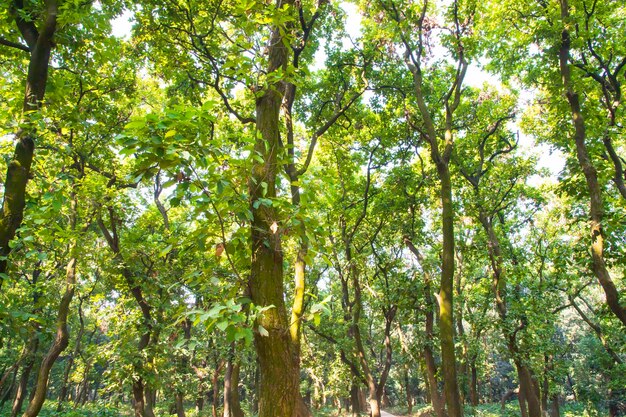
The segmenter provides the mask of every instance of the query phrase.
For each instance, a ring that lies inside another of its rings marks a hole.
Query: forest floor
[[[499,403],[481,404],[476,407],[466,406],[464,414],[467,417],[520,417],[521,415],[517,402],[512,401],[508,403],[503,411]],[[599,417],[607,413],[603,410],[596,410],[593,406],[580,403],[569,402],[561,406],[560,412],[561,417]],[[409,415],[406,408],[400,406],[388,408],[387,411],[382,413],[382,417],[430,417],[434,415],[429,405],[421,404],[413,407],[413,412]],[[338,414],[336,409],[327,408],[313,411],[314,417],[352,417],[352,413],[344,413]],[[367,414],[362,414],[363,417],[369,416]]]
[[[63,412],[56,411],[57,402],[51,401],[45,403],[39,417],[132,417],[130,407],[124,407],[116,408],[106,404],[97,403],[73,409],[69,404]],[[515,402],[508,403],[503,413],[499,404],[482,404],[477,407],[465,407],[465,417],[520,417],[519,408]],[[599,417],[607,414],[601,410],[594,409],[581,403],[566,403],[561,408],[561,417]],[[382,417],[428,417],[432,415],[429,411],[429,407],[424,405],[414,407],[412,414],[408,415],[405,408],[397,407],[382,412]],[[352,417],[351,413],[338,415],[336,409],[327,408],[319,410],[314,410],[314,417]],[[199,413],[191,409],[187,413],[187,417],[212,417],[210,407]],[[172,417],[165,408],[157,407],[156,413],[157,417]],[[6,404],[0,408],[0,417],[10,416],[10,406]],[[253,413],[246,413],[246,416],[255,417]],[[363,417],[369,416],[366,414],[362,414]]]

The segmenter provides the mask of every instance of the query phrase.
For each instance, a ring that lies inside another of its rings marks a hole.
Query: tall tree
[[[7,172],[4,184],[4,195],[0,221],[0,286],[3,282],[7,269],[7,258],[11,251],[9,244],[22,222],[26,200],[26,185],[31,175],[30,171],[38,132],[38,111],[42,106],[47,84],[51,53],[54,46],[53,38],[57,29],[59,6],[57,0],[45,0],[43,9],[39,9],[38,4],[29,3],[25,5],[22,0],[17,0],[9,6],[20,36],[27,44],[3,39],[1,45],[19,49],[30,55],[22,110],[24,119],[21,126],[15,135],[16,142],[14,154],[7,166]]]

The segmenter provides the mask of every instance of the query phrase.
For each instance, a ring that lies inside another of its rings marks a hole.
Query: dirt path
[[[381,417],[395,417],[394,415],[390,414],[387,412],[381,410]]]

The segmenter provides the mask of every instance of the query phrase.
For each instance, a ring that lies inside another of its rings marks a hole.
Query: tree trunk
[[[528,410],[528,417],[542,417],[541,405],[539,397],[535,388],[533,385],[532,376],[528,368],[518,360],[515,362],[520,384],[519,395],[523,398]],[[522,413],[525,411],[523,408]]]
[[[146,417],[155,417],[154,410],[156,403],[156,391],[152,389],[149,384],[144,384],[145,409],[144,411]]]
[[[231,413],[232,391],[232,383],[233,367],[232,350],[231,355],[228,360],[225,374],[224,379],[223,417],[231,417]]]
[[[475,407],[479,404],[478,385],[477,374],[476,359],[475,355],[473,355],[470,362],[470,377],[469,392],[471,405]]]
[[[488,242],[488,251],[491,263],[493,275],[492,286],[496,305],[496,309],[500,318],[500,322],[503,334],[505,338],[508,350],[514,360],[520,383],[519,396],[524,398],[520,405],[527,404],[529,417],[541,417],[541,406],[539,392],[534,385],[531,371],[524,363],[518,348],[515,329],[512,326],[508,314],[506,284],[506,276],[504,267],[503,256],[499,239],[494,230],[492,221],[481,207],[479,214],[479,220],[487,236]],[[524,406],[521,411],[524,412],[526,407]]]
[[[16,368],[13,373],[13,374],[10,385],[9,383],[6,390],[4,394],[0,400],[0,409],[4,407],[4,405],[11,397],[12,392],[15,387],[15,384],[17,376],[18,368]]]
[[[144,297],[142,288],[129,268],[124,261],[119,244],[119,237],[117,233],[117,228],[115,224],[115,216],[112,208],[108,207],[108,212],[111,224],[111,232],[106,226],[100,214],[97,218],[97,223],[109,247],[114,255],[114,262],[120,267],[122,275],[126,283],[131,294],[135,300],[142,314],[143,322],[139,330],[143,332],[140,338],[137,351],[141,352],[149,346],[151,339],[153,329],[152,308]],[[150,399],[146,399],[146,389],[150,390],[146,385],[141,375],[143,365],[138,363],[136,371],[139,376],[134,379],[132,385],[132,389],[134,402],[133,407],[135,417],[155,417]]]
[[[606,266],[603,253],[604,247],[604,233],[602,224],[604,213],[601,187],[599,183],[596,169],[589,155],[586,143],[586,127],[580,105],[579,94],[575,92],[571,78],[570,67],[570,34],[567,28],[570,23],[569,5],[567,0],[560,0],[561,16],[563,25],[561,45],[559,51],[559,62],[563,85],[570,109],[575,130],[574,139],[576,147],[576,153],[579,164],[584,174],[590,198],[590,229],[593,272],[604,291],[607,305],[614,315],[626,326],[626,310],[621,304],[618,292]]]
[[[11,374],[15,375],[16,372],[19,368],[19,366],[24,359],[26,354],[27,354],[27,346],[25,346],[18,359],[13,365],[5,370],[1,379],[0,380],[0,393],[4,388],[5,384]]]
[[[425,326],[426,340],[422,352],[425,365],[426,379],[429,390],[429,396],[431,404],[437,417],[446,417],[444,400],[439,392],[437,376],[437,367],[432,347],[434,343],[434,326],[435,306],[432,298],[431,279],[430,273],[424,270],[424,288]],[[423,267],[423,258],[421,254],[408,237],[404,237],[404,242]]]
[[[176,393],[175,402],[176,400],[175,405],[177,417],[186,417],[186,415],[184,405],[184,394],[179,391]]]
[[[25,354],[25,358],[24,363],[12,406],[11,417],[16,417],[21,411],[24,400],[26,396],[26,392],[28,385],[29,378],[35,362],[35,357],[39,347],[39,337],[38,333],[39,329],[35,327],[32,331]],[[34,273],[33,280],[36,281],[36,277]],[[35,299],[39,296],[35,295]]]
[[[11,417],[16,417],[21,411],[22,407],[26,394],[29,379],[31,371],[34,365],[34,361],[30,361],[25,363],[16,392],[12,407],[11,413]]]
[[[219,378],[222,370],[227,363],[227,361],[221,360],[216,365],[215,369],[211,378],[212,388],[212,413],[213,417],[218,417],[219,391]]]
[[[359,387],[357,383],[353,382],[351,387],[350,394],[351,411],[353,416],[357,416],[363,411],[363,407],[360,398],[360,392]]]
[[[269,86],[256,101],[256,122],[257,136],[254,152],[262,158],[261,162],[254,160],[249,184],[250,206],[253,217],[251,228],[251,242],[252,254],[249,286],[251,299],[259,307],[274,306],[261,314],[256,320],[255,343],[260,369],[260,383],[258,387],[259,417],[293,417],[299,395],[299,374],[294,364],[288,318],[284,300],[283,252],[281,246],[281,237],[283,226],[274,207],[263,204],[261,198],[270,199],[276,197],[277,176],[280,165],[277,158],[280,147],[280,137],[279,116],[284,90],[284,83],[280,81]],[[281,32],[286,28],[273,27],[268,48],[268,63],[267,74],[272,74],[285,68],[288,63],[289,49],[285,44]],[[293,1],[279,2],[286,11],[292,11]]]
[[[76,280],[77,244],[77,238],[73,238],[69,246],[68,251],[70,255],[70,259],[66,267],[66,285],[65,292],[59,305],[56,324],[56,333],[55,338],[48,352],[42,360],[36,382],[34,394],[23,417],[37,417],[42,407],[47,395],[49,374],[56,360],[68,345],[69,339],[69,334],[67,325],[67,321],[70,309],[70,305],[75,291]],[[73,182],[70,194],[71,199],[70,206],[70,230],[75,233],[77,221],[77,198]]]
[[[551,407],[550,416],[553,417],[560,417],[559,394],[554,394],[552,397],[551,403]]]
[[[22,222],[26,195],[25,191],[34,154],[36,132],[32,126],[19,129],[16,135],[16,142],[14,155],[8,163],[6,179],[4,185],[4,198],[0,218],[0,288],[2,287],[3,277],[7,270],[7,257],[11,251],[9,244]],[[28,45],[30,52],[30,60],[27,76],[23,107],[24,117],[28,121],[31,117],[30,112],[35,112],[41,107],[45,92],[47,81],[50,56],[53,45],[53,37],[57,27],[57,0],[46,0],[45,5],[45,21],[38,32],[34,21],[26,20],[23,9],[12,10],[17,26]],[[20,6],[22,2],[14,2]]]
[[[438,163],[437,165],[441,187],[442,219],[443,244],[442,255],[441,284],[439,295],[439,321],[444,389],[446,403],[450,417],[462,417],[463,413],[457,380],[456,364],[454,342],[453,300],[454,258],[454,211],[452,203],[451,182],[448,164]]]
[[[408,369],[408,365],[409,364],[405,365],[404,374],[404,379],[406,394],[406,398],[407,410],[408,408],[407,414],[410,415],[412,414],[413,400],[410,387],[410,382]]]
[[[239,360],[233,364],[231,379],[231,403],[230,407],[231,411],[231,417],[244,417],[244,413],[241,407],[240,400],[239,391],[240,369],[240,365]]]
[[[83,378],[76,390],[76,394],[74,404],[74,408],[78,408],[78,405],[84,404],[87,394],[89,386],[89,373],[91,369],[91,363],[86,363],[85,368],[83,374]]]

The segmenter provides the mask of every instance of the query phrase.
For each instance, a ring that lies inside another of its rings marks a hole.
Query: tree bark
[[[32,333],[29,340],[26,356],[14,399],[11,412],[11,417],[16,417],[21,411],[24,399],[25,399],[29,378],[35,362],[35,356],[39,346],[38,330],[36,328]]]
[[[487,236],[488,242],[488,250],[493,274],[492,285],[497,310],[506,344],[515,364],[520,384],[519,395],[525,399],[520,404],[527,403],[529,417],[541,417],[541,405],[539,396],[533,385],[531,370],[525,365],[517,344],[516,331],[511,325],[508,313],[506,287],[506,276],[504,268],[503,256],[499,239],[494,230],[492,220],[481,207],[479,214],[479,220]]]
[[[142,314],[143,322],[140,331],[143,331],[138,344],[137,351],[141,352],[149,346],[151,340],[153,328],[152,308],[143,295],[143,291],[132,272],[126,264],[122,255],[119,244],[119,237],[117,231],[113,209],[109,207],[108,209],[111,225],[111,232],[106,226],[101,216],[98,216],[97,223],[110,248],[114,255],[114,262],[120,267],[121,273],[126,283],[131,294],[135,300]],[[146,385],[141,374],[141,369],[137,369],[139,376],[133,380],[132,386],[132,390],[134,402],[133,407],[135,417],[155,417],[151,405],[146,397],[147,393],[145,391],[150,389]],[[142,364],[137,366],[141,368]]]
[[[218,417],[219,390],[219,378],[221,371],[224,366],[224,361],[218,365],[213,373],[211,381],[212,383],[212,417]]]
[[[574,138],[577,158],[585,178],[590,198],[590,228],[592,264],[593,272],[604,291],[607,305],[614,315],[626,326],[626,309],[621,305],[619,294],[607,268],[604,258],[604,241],[603,220],[604,214],[602,192],[598,179],[597,171],[590,158],[586,143],[586,127],[580,104],[579,95],[574,89],[571,77],[570,66],[570,50],[571,40],[568,28],[570,21],[570,16],[568,0],[560,0],[561,18],[563,26],[559,51],[559,62],[564,91],[568,101],[575,130]]]
[[[2,287],[3,277],[7,270],[7,257],[11,251],[9,244],[22,222],[25,204],[25,190],[30,174],[35,145],[35,128],[30,126],[26,128],[20,128],[16,135],[16,142],[14,155],[8,163],[6,179],[4,185],[4,196],[2,208],[0,215],[0,288]],[[40,33],[37,29],[34,22],[26,20],[23,9],[23,1],[19,0],[15,2],[16,10],[12,10],[17,26],[26,42],[30,51],[30,60],[27,76],[23,107],[24,119],[29,120],[34,112],[40,109],[44,97],[47,81],[50,56],[53,45],[53,37],[57,28],[57,0],[45,0],[45,18]]]
[[[410,56],[413,52],[409,44],[405,42],[408,54],[405,58],[406,63],[413,76],[413,85],[419,112],[424,123],[426,140],[430,148],[431,159],[436,168],[440,184],[441,218],[441,231],[443,236],[440,289],[438,296],[439,306],[439,321],[442,364],[442,371],[444,382],[444,396],[448,411],[451,417],[463,417],[463,412],[458,385],[454,344],[454,321],[453,304],[455,257],[454,226],[454,210],[452,200],[452,188],[449,165],[453,147],[453,115],[459,104],[462,92],[462,84],[468,65],[465,61],[462,46],[458,53],[457,71],[451,87],[445,98],[445,130],[442,150],[439,144],[440,140],[431,114],[425,100],[423,90],[422,70],[419,63],[421,56],[411,61]],[[425,5],[420,20],[422,25],[426,11]]]
[[[476,355],[472,355],[470,362],[470,376],[469,391],[470,401],[471,405],[475,407],[479,404],[478,383],[476,361]]]
[[[249,285],[251,300],[259,307],[274,306],[257,317],[254,339],[260,368],[260,383],[258,387],[259,417],[293,417],[299,392],[299,375],[293,361],[293,352],[289,330],[290,326],[284,300],[283,252],[281,246],[281,237],[283,226],[274,207],[263,204],[261,198],[270,199],[276,197],[277,174],[280,166],[277,158],[280,146],[279,114],[285,89],[284,81],[279,81],[268,87],[256,101],[256,124],[257,136],[254,152],[261,157],[262,161],[254,159],[249,185],[250,207],[253,217],[251,228],[251,243],[252,255]],[[272,74],[285,68],[288,62],[289,50],[281,33],[285,28],[273,27],[268,48],[268,63],[267,74]],[[278,3],[288,12],[293,8],[293,0]]]
[[[404,371],[404,379],[406,394],[407,414],[410,415],[412,414],[413,402],[410,386],[409,387],[410,382],[409,378],[408,365],[406,365]]]
[[[437,367],[432,347],[434,343],[434,325],[435,307],[432,295],[431,282],[432,280],[429,272],[424,269],[424,285],[425,329],[426,339],[422,351],[422,355],[424,359],[427,383],[429,390],[430,401],[437,417],[446,417],[445,404],[438,387],[437,372]],[[422,266],[424,265],[423,258],[419,251],[408,237],[404,237],[404,242]]]
[[[177,417],[184,417],[186,416],[184,406],[184,395],[182,392],[178,391],[176,394],[175,399],[175,404]]]
[[[361,412],[363,408],[360,401],[359,392],[359,385],[353,382],[350,391],[350,397],[351,411],[353,416],[358,416]]]
[[[39,413],[46,399],[49,375],[53,365],[59,356],[67,347],[69,340],[69,334],[67,325],[67,321],[70,309],[70,305],[75,291],[76,280],[77,244],[77,238],[74,237],[69,246],[70,259],[66,267],[66,285],[64,294],[59,305],[56,324],[56,333],[55,338],[48,352],[43,359],[39,369],[35,387],[34,395],[22,417],[36,417]],[[70,196],[71,200],[70,205],[70,222],[69,227],[72,232],[76,233],[77,215],[77,196],[72,182]]]
[[[0,408],[3,408],[5,403],[10,399],[14,388],[15,388],[15,384],[19,367],[13,371],[11,382],[0,399]]]
[[[231,417],[244,417],[244,413],[241,407],[239,392],[240,368],[240,364],[237,360],[233,365],[231,380]]]
[[[444,392],[449,414],[454,417],[461,417],[463,413],[457,379],[454,339],[453,304],[454,254],[454,210],[452,204],[451,182],[448,164],[438,163],[437,168],[441,185],[442,221],[443,243],[442,256],[441,285],[439,293],[439,320],[444,386]]]

